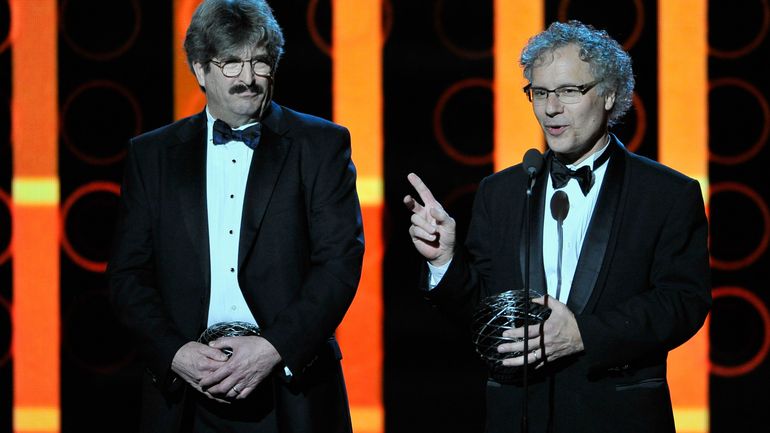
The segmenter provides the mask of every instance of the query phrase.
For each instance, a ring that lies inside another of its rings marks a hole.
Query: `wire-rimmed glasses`
[[[222,61],[222,62],[211,59],[209,62],[220,68],[224,77],[233,78],[240,75],[246,62],[250,63],[253,74],[265,77],[270,77],[272,68],[268,60],[261,56],[245,60],[234,60]]]
[[[540,87],[533,87],[531,83],[524,87],[523,90],[531,103],[542,103],[547,100],[550,93],[554,93],[560,102],[567,104],[572,104],[580,102],[583,96],[594,87],[602,81],[598,80],[581,85],[567,85],[552,89],[548,89]]]

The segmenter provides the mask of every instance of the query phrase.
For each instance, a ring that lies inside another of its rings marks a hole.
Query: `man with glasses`
[[[113,305],[119,317],[137,338],[138,350],[146,366],[140,422],[141,432],[320,432],[351,432],[351,422],[340,364],[341,352],[333,336],[354,296],[360,277],[364,244],[348,130],[333,123],[280,106],[271,100],[276,69],[283,50],[283,34],[265,0],[205,0],[194,13],[184,44],[190,67],[207,98],[205,111],[130,140],[115,245],[108,271]]]
[[[631,106],[634,81],[630,57],[607,33],[575,21],[554,24],[529,40],[519,60],[529,83],[524,89],[546,138],[545,168],[537,176],[532,194],[533,212],[529,279],[531,290],[545,294],[531,301],[550,308],[550,315],[541,326],[529,326],[528,353],[524,351],[524,327],[505,330],[496,351],[510,356],[501,365],[514,368],[523,366],[525,353],[531,366],[527,393],[519,380],[509,383],[492,377],[487,385],[487,432],[521,432],[523,407],[528,407],[528,429],[532,432],[674,432],[674,422],[666,375],[667,353],[689,339],[702,326],[711,304],[706,219],[699,183],[654,161],[631,154],[609,130]],[[519,164],[483,179],[477,191],[466,243],[455,242],[455,223],[416,174],[408,177],[422,199],[422,205],[409,195],[403,201],[412,212],[410,234],[418,251],[427,259],[425,294],[443,309],[468,320],[483,297],[524,286],[526,240],[523,232],[528,174]]]

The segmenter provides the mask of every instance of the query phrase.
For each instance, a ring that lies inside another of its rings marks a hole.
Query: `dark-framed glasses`
[[[598,80],[581,85],[569,85],[563,86],[553,89],[548,89],[540,87],[533,87],[531,83],[524,87],[523,90],[526,94],[530,102],[535,103],[542,103],[546,101],[550,93],[554,93],[560,102],[567,104],[572,104],[580,102],[583,96],[594,87],[602,81]]]
[[[255,75],[261,76],[270,77],[272,68],[269,61],[264,57],[258,57],[246,60],[230,60],[222,62],[211,59],[209,62],[220,68],[224,77],[233,78],[240,75],[246,62],[250,63],[252,71]]]

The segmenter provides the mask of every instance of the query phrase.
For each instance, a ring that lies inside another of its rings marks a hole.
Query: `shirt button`
[[[230,196],[231,199],[235,197],[234,196],[232,193]]]
[[[230,268],[230,272],[234,272],[234,268]]]
[[[229,230],[229,234],[233,234],[233,230]]]
[[[236,162],[235,158],[234,160],[233,158],[232,163],[235,164]]]
[[[237,307],[236,305],[232,305],[231,308],[231,310],[235,311],[236,309],[237,311]]]

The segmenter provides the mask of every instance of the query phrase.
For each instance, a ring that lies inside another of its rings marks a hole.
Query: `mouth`
[[[554,136],[558,136],[562,134],[567,128],[569,126],[565,125],[543,125],[543,128],[547,134]]]

